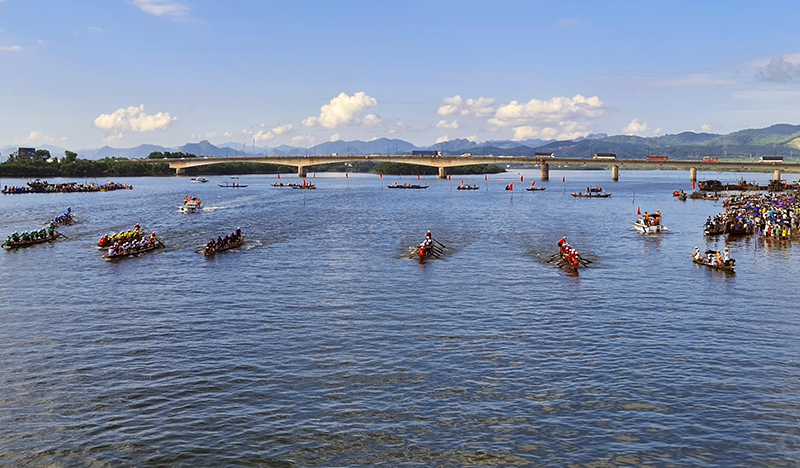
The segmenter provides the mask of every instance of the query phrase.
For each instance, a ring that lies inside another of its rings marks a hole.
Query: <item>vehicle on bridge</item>
[[[412,156],[435,156],[437,157],[442,156],[442,152],[440,151],[418,150],[413,150],[412,152]]]
[[[645,159],[647,161],[668,161],[668,156],[652,155],[647,155]]]
[[[705,156],[704,158],[703,156],[702,162],[713,163],[719,162],[718,161],[718,157]]]
[[[598,153],[593,156],[593,159],[598,160],[616,160],[618,156],[614,153]]]
[[[537,158],[544,158],[551,159],[555,158],[555,154],[554,153],[536,152],[535,151],[534,157]]]
[[[783,157],[781,156],[763,156],[759,158],[758,162],[761,163],[783,163]]]

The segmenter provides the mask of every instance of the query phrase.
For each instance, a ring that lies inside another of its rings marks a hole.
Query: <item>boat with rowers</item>
[[[186,214],[191,213],[195,213],[201,209],[202,211],[201,200],[192,196],[187,196],[189,197],[185,197],[183,205],[178,207],[180,211]]]
[[[246,236],[243,236],[240,228],[237,228],[237,230],[229,235],[227,235],[223,238],[218,236],[216,240],[212,239],[202,250],[205,256],[212,256],[216,253],[232,249],[242,245],[246,241]]]
[[[37,244],[53,241],[61,237],[67,237],[55,230],[55,227],[52,223],[51,225],[38,231],[26,232],[19,234],[15,232],[6,239],[1,247],[10,249],[26,247]]]
[[[528,189],[527,187],[526,190],[527,191],[542,191],[546,190],[546,187],[535,187],[535,180]]]
[[[207,178],[203,177],[194,177],[189,180],[193,183],[207,183],[209,180]]]
[[[114,260],[136,256],[161,248],[165,247],[161,239],[156,237],[154,232],[147,238],[143,237],[122,243],[116,242],[109,248],[107,252],[102,258],[109,260]]]
[[[729,257],[729,250],[726,246],[722,254],[718,251],[712,250],[706,250],[705,254],[701,253],[698,247],[695,247],[695,251],[692,255],[693,263],[711,268],[712,269],[724,271],[735,272],[736,266],[735,259]]]
[[[71,209],[72,208],[68,207],[65,213],[54,218],[49,222],[55,226],[60,226],[69,224],[74,221],[74,213],[72,213]]]
[[[393,189],[427,189],[429,185],[425,184],[423,185],[415,184],[410,184],[406,183],[402,184],[398,184],[397,182],[394,183],[390,185],[387,185],[388,188]]]
[[[146,235],[144,231],[139,224],[136,224],[132,230],[124,231],[114,234],[106,235],[100,238],[98,245],[99,248],[106,248],[111,246],[116,243],[123,243],[130,240],[139,238]]]
[[[296,184],[291,188],[296,189],[312,190],[318,188],[312,183],[306,183],[304,180],[302,184]]]
[[[427,231],[424,239],[419,246],[415,247],[409,255],[409,258],[417,257],[420,263],[425,263],[426,260],[432,256],[439,259],[441,255],[446,247],[444,245],[432,238],[431,232]]]
[[[571,273],[576,277],[580,268],[588,265],[590,261],[582,258],[576,250],[570,246],[565,237],[564,237],[558,241],[558,246],[559,250],[557,254],[554,254],[548,262],[555,261],[558,266]]]
[[[480,187],[475,184],[467,185],[466,185],[463,184],[456,187],[456,190],[463,190],[461,191],[468,190],[478,190]]]
[[[605,192],[602,188],[598,186],[593,187],[587,187],[586,192],[574,192],[570,195],[577,198],[608,198],[613,194]]]
[[[658,234],[667,231],[667,227],[661,223],[661,212],[658,211],[654,215],[649,215],[646,211],[643,216],[639,218],[633,223],[634,229],[643,234]]]
[[[222,184],[218,184],[219,187],[228,188],[244,188],[248,186],[247,184],[240,184],[239,179],[238,177],[232,177],[230,178],[235,179],[235,182],[230,182],[226,181],[226,182]]]

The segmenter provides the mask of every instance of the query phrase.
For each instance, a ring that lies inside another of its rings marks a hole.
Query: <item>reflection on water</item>
[[[61,229],[70,239],[0,254],[0,427],[0,461],[10,466],[396,466],[792,466],[800,464],[798,430],[798,294],[795,284],[800,256],[795,244],[769,245],[748,237],[728,243],[739,267],[735,276],[694,265],[689,257],[694,247],[719,249],[726,240],[703,237],[700,227],[707,216],[723,210],[718,201],[673,201],[672,191],[690,188],[686,172],[623,172],[617,184],[603,171],[555,173],[545,192],[503,191],[518,175],[495,175],[477,191],[453,191],[457,183],[430,179],[427,191],[386,190],[385,184],[412,179],[353,175],[316,177],[317,191],[274,189],[268,176],[242,176],[249,187],[233,191],[180,178],[135,179],[135,190],[90,194],[0,196],[0,234],[32,229],[71,205],[79,222]],[[95,245],[100,236],[138,223],[162,237],[168,248],[115,263],[104,262]],[[550,261],[564,235],[591,264],[573,278]],[[239,226],[248,237],[245,246],[207,259],[193,250]],[[646,237],[631,229],[638,208],[662,211],[669,233]],[[429,229],[447,248],[442,257],[421,264],[406,253]],[[605,200],[573,199],[569,193],[598,183],[615,195]],[[189,193],[209,203],[197,216],[180,214],[174,208]],[[532,181],[538,171],[521,171]]]

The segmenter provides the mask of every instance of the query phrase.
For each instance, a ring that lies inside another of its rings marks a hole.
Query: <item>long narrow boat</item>
[[[105,254],[102,258],[109,260],[116,260],[135,256],[165,247],[160,238],[157,238],[155,242],[151,244],[146,245],[145,247],[126,250],[128,251],[121,252],[112,256]]]
[[[6,240],[2,245],[3,248],[10,248],[8,249],[26,247],[37,244],[54,241],[60,237],[67,237],[57,231],[54,231],[52,235],[41,238],[28,240],[13,241]]]
[[[425,184],[426,185],[410,184],[406,183],[402,185],[400,185],[396,183],[395,183],[391,185],[387,185],[388,188],[393,189],[427,189],[429,185]]]
[[[723,264],[711,264],[702,260],[698,260],[693,258],[693,263],[705,266],[716,270],[729,271],[734,272],[736,268],[736,264],[731,264],[727,265]]]
[[[527,190],[525,191],[542,191],[546,190],[546,187],[530,187],[525,189]]]
[[[581,193],[583,192],[574,192],[570,195],[577,198],[607,198],[611,196],[611,193],[599,192]]]
[[[230,243],[220,248],[216,248],[211,250],[206,247],[203,252],[205,256],[212,256],[216,253],[222,252],[228,250],[241,246],[246,240],[246,236],[242,236],[240,239],[233,243]]]
[[[50,221],[54,226],[60,226],[69,224],[74,221],[74,214],[69,207],[67,211],[62,215],[58,216],[54,218]]]
[[[458,190],[478,190],[480,187],[474,184],[470,185],[460,185],[455,188]]]

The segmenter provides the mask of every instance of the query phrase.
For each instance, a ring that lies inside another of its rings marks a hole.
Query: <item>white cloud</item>
[[[227,138],[230,138],[234,135],[230,132],[227,132],[227,131],[223,133],[223,136]]]
[[[465,137],[468,141],[475,143],[477,142],[477,135],[473,135]]]
[[[455,120],[451,123],[450,123],[445,120],[441,120],[437,123],[436,127],[438,128],[449,129],[458,129],[459,125],[457,120]]]
[[[367,127],[380,127],[383,123],[382,119],[377,115],[372,113],[365,116],[363,120],[363,125]]]
[[[451,98],[444,98],[441,102],[441,104],[437,111],[440,116],[448,116],[458,114],[463,116],[486,117],[491,115],[494,111],[493,105],[496,99],[492,98],[479,97],[478,99],[463,99],[458,95]]]
[[[584,124],[576,122],[560,122],[555,126],[546,126],[542,127],[530,126],[522,126],[513,128],[514,133],[513,140],[518,141],[534,138],[546,140],[573,140],[577,138],[584,137],[591,133],[588,127]]]
[[[29,135],[21,142],[27,144],[54,142],[61,142],[69,140],[67,137],[55,137],[48,135],[42,133],[38,131],[31,131]],[[19,141],[16,143],[20,143]]]
[[[312,135],[297,135],[292,138],[291,143],[294,146],[311,146],[316,142],[316,138]]]
[[[701,130],[704,132],[709,132],[712,130],[712,126],[709,124],[705,124],[701,125]]]
[[[799,61],[796,53],[790,56],[776,56],[771,58],[767,64],[763,66],[761,70],[756,73],[756,77],[759,81],[763,81],[779,83],[789,83],[795,81],[795,79],[800,79],[800,59]]]
[[[504,127],[526,125],[539,125],[556,124],[560,122],[571,123],[578,120],[596,119],[605,115],[607,111],[606,105],[596,96],[587,98],[579,94],[572,98],[562,97],[555,97],[547,101],[532,99],[528,102],[521,104],[515,101],[499,106],[493,118],[488,120],[488,124],[499,127]]]
[[[24,49],[20,46],[16,45],[12,46],[0,46],[0,52],[15,52],[23,50]]]
[[[703,74],[692,74],[688,75],[682,76],[673,79],[654,82],[654,84],[658,86],[725,86],[734,84],[733,81],[719,79]]]
[[[437,139],[435,143],[437,144],[449,141],[449,136],[445,135]]]
[[[341,139],[341,137],[339,133],[336,133],[331,136],[329,141],[332,142],[340,141]]]
[[[161,17],[176,18],[186,17],[190,11],[190,7],[172,0],[129,0],[132,4],[136,6],[146,13]]]
[[[94,120],[94,126],[107,133],[120,133],[125,131],[144,132],[151,132],[164,130],[173,124],[177,119],[169,114],[161,112],[152,115],[144,113],[144,104],[136,107],[121,108],[110,114],[102,114]]]
[[[103,32],[103,29],[102,29],[98,27],[90,26],[87,28],[91,31],[98,32]]]
[[[292,125],[287,123],[280,123],[275,127],[274,127],[269,131],[265,132],[261,130],[252,136],[258,141],[266,141],[271,140],[277,136],[288,132],[292,130]],[[262,124],[258,126],[265,126]]]
[[[111,143],[115,141],[120,140],[124,137],[124,133],[119,133],[119,134],[108,136],[102,140],[106,143]]]
[[[361,115],[366,109],[377,106],[377,100],[369,96],[363,92],[357,92],[352,97],[343,92],[329,101],[330,103],[322,106],[318,117],[308,117],[301,122],[302,125],[308,127],[320,125],[327,128],[333,128],[355,124],[360,122]],[[367,120],[371,126],[381,119],[374,114],[369,114],[365,120],[365,125]]]
[[[379,137],[375,136],[371,137],[371,138],[366,141],[369,142],[375,141],[379,139]]]
[[[639,123],[637,118],[634,118],[627,126],[622,129],[622,133],[630,135],[641,135],[646,133],[648,129],[648,125],[647,122]]]

